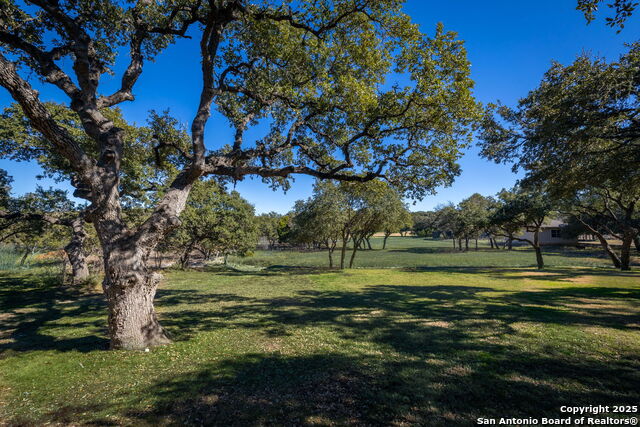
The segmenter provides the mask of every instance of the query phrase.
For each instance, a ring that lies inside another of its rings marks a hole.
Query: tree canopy
[[[526,173],[526,182],[536,184],[544,183],[552,193],[565,195],[589,187],[599,188],[606,187],[630,188],[640,186],[640,107],[638,103],[640,92],[640,44],[635,44],[617,61],[608,63],[602,59],[583,55],[567,66],[556,63],[546,72],[540,85],[519,102],[515,108],[498,105],[491,106],[486,114],[481,133],[483,155],[498,162],[514,162],[514,169],[523,169]]]
[[[640,232],[636,206],[640,199],[640,106],[638,102],[640,91],[640,44],[636,43],[617,61],[608,63],[602,59],[583,55],[569,65],[553,64],[538,87],[518,102],[517,108],[492,105],[485,117],[481,133],[483,155],[498,162],[514,162],[514,170],[523,169],[526,173],[521,185],[532,188],[543,187],[553,199],[577,203],[578,214],[584,218],[587,210],[596,218],[605,216],[617,224],[617,230],[608,233],[622,238],[621,268],[629,269],[629,248]],[[611,255],[605,239],[601,238],[605,251]],[[598,228],[599,219],[592,224],[594,229]],[[593,204],[588,207],[583,204],[590,200]]]

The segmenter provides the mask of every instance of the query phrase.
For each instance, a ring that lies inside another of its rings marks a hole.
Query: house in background
[[[578,236],[572,237],[563,235],[562,229],[568,225],[563,220],[552,219],[554,220],[549,220],[543,224],[539,233],[539,241],[541,246],[549,246],[558,245],[575,246],[579,244]],[[523,234],[515,237],[521,238],[525,238],[533,241],[534,235],[534,231],[525,231]]]

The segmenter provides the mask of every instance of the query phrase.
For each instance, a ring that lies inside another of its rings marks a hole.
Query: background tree
[[[50,188],[46,190],[38,187],[35,192],[29,193],[17,198],[11,198],[11,185],[12,179],[4,170],[0,170],[0,242],[9,241],[24,249],[23,264],[29,253],[33,252],[38,245],[43,245],[55,249],[64,245],[51,242],[65,237],[69,239],[63,247],[72,268],[72,284],[81,284],[89,278],[90,272],[86,257],[88,251],[86,247],[88,233],[82,210],[67,198],[66,192]]]
[[[364,183],[341,182],[338,187],[339,191],[343,193],[344,203],[347,213],[343,216],[346,220],[344,224],[344,236],[351,240],[352,250],[349,262],[349,268],[353,267],[357,252],[371,235],[383,228],[387,219],[387,210],[389,206],[389,201],[394,197],[392,189],[384,182],[377,180]],[[343,239],[343,250],[341,254],[341,269],[344,265],[344,257],[346,244]]]
[[[5,210],[8,208],[9,202],[11,195],[11,184],[13,181],[13,177],[9,176],[5,169],[0,169],[0,209]]]
[[[478,193],[474,193],[469,197],[461,201],[458,205],[460,219],[465,237],[466,248],[468,251],[468,242],[470,238],[475,239],[475,250],[478,250],[478,240],[482,234],[486,232],[489,227],[489,217],[491,204],[491,200],[483,196]]]
[[[305,201],[298,201],[294,210],[293,224],[299,240],[303,242],[320,244],[328,250],[329,268],[334,267],[333,254],[342,235],[346,212],[344,202],[344,195],[339,192],[337,187],[334,183],[327,181],[323,182],[319,181],[314,184],[313,196]]]
[[[279,221],[282,215],[275,212],[270,212],[256,216],[256,223],[258,231],[259,236],[264,238],[267,240],[268,244],[271,249],[275,247],[279,240],[279,236],[278,231]]]
[[[390,235],[394,233],[399,233],[402,229],[410,227],[413,222],[413,218],[406,205],[402,200],[399,194],[390,187],[381,203],[387,206],[383,207],[386,212],[383,217],[382,229],[384,236],[382,249],[386,249],[387,240]]]
[[[351,244],[351,254],[348,265],[349,269],[353,267],[357,251],[363,248],[367,238],[379,231],[394,226],[399,228],[402,215],[407,222],[409,215],[398,193],[385,182],[376,180],[365,183],[321,181],[315,183],[313,196],[306,201],[297,201],[292,220],[293,225],[291,234],[301,243],[319,243],[328,248],[330,266],[333,266],[333,253],[339,241],[341,243],[340,268],[345,268],[347,248]],[[395,209],[398,217],[390,219],[396,223],[391,226],[389,214]],[[400,208],[405,210],[404,215]]]
[[[412,225],[411,229],[416,236],[425,237],[431,236],[436,233],[440,233],[440,230],[438,228],[438,216],[437,211],[420,211],[412,213]]]
[[[631,245],[640,233],[640,216],[636,207],[640,201],[640,190],[633,190],[623,193],[594,189],[577,192],[572,198],[565,199],[563,211],[570,215],[576,220],[591,234],[597,237],[605,252],[610,258],[614,266],[623,270],[630,270]],[[606,238],[608,236],[621,240],[622,244],[618,253]]]
[[[482,130],[482,151],[485,156],[500,162],[514,162],[514,169],[523,168],[526,174],[523,186],[544,186],[552,197],[559,200],[579,200],[581,192],[596,193],[605,198],[601,205],[613,206],[625,212],[633,211],[640,184],[640,97],[640,44],[633,44],[619,60],[609,64],[605,60],[584,55],[569,65],[554,64],[544,77],[542,83],[525,98],[521,99],[515,109],[495,105],[486,116]],[[629,212],[629,219],[620,225],[627,228],[621,234],[624,248],[630,247],[638,233],[632,222],[633,212]],[[621,268],[628,269],[628,264],[622,262]],[[624,194],[626,202],[619,197]]]
[[[27,193],[19,197],[13,198],[9,197],[6,203],[6,209],[0,212],[0,219],[2,223],[2,234],[0,240],[14,244],[23,254],[21,265],[25,262],[28,256],[38,249],[56,249],[63,245],[56,241],[61,237],[55,234],[52,229],[54,225],[61,225],[70,226],[71,218],[76,215],[73,203],[69,201],[64,191],[55,189],[44,189],[39,187],[33,192]],[[70,260],[75,261],[74,255],[70,253]],[[52,243],[52,238],[57,243]]]
[[[253,207],[235,191],[228,193],[214,180],[207,180],[197,182],[191,192],[182,216],[182,224],[169,235],[167,246],[181,252],[180,263],[182,268],[188,267],[194,251],[199,251],[205,260],[209,259],[213,256],[223,256],[226,264],[226,259],[229,254],[236,254],[243,255],[255,248],[257,241],[257,228],[255,223]]]
[[[437,221],[437,227],[442,233],[453,241],[453,248],[456,249],[456,241],[458,241],[458,248],[462,251],[462,240],[464,233],[464,224],[461,219],[459,210],[451,203],[436,207]]]
[[[383,176],[407,194],[417,198],[448,182],[459,172],[456,164],[462,141],[468,141],[471,124],[479,117],[471,93],[468,62],[462,44],[439,26],[433,37],[425,37],[402,11],[400,1],[343,0],[329,3],[308,1],[281,4],[230,2],[135,2],[48,2],[35,0],[27,8],[15,1],[6,1],[0,13],[0,83],[20,105],[28,121],[43,138],[42,150],[54,151],[73,168],[77,196],[86,198],[91,204],[85,218],[93,224],[103,246],[105,278],[103,284],[109,311],[109,332],[112,348],[140,348],[169,342],[155,315],[153,300],[159,277],[146,266],[150,254],[166,234],[179,225],[179,218],[193,184],[204,175],[227,176],[237,180],[249,175],[259,175],[274,184],[288,186],[288,177],[294,173],[359,182]],[[133,89],[144,68],[144,62],[186,32],[199,41],[200,55],[189,64],[202,69],[202,89],[190,133],[190,149],[185,151],[170,135],[156,139],[165,156],[175,152],[184,162],[144,222],[133,227],[123,222],[120,188],[122,166],[129,154],[123,149],[125,132],[105,111],[121,102],[134,100]],[[88,151],[42,102],[28,80],[31,74],[63,91],[94,148]],[[205,148],[205,129],[212,107],[236,129],[233,141],[209,151]],[[129,62],[122,74],[121,87],[109,95],[100,90],[101,75],[114,72],[115,61],[125,50],[122,45],[128,45]],[[269,132],[252,144],[244,139],[246,129],[262,120],[270,122]],[[402,76],[403,84],[392,84],[390,76]]]
[[[537,269],[544,269],[544,262],[539,239],[539,234],[544,223],[547,218],[552,212],[553,207],[548,197],[544,193],[524,190],[522,188],[516,187],[513,191],[509,192],[503,190],[499,195],[499,200],[500,204],[497,210],[493,212],[490,221],[498,230],[498,234],[510,239],[525,242],[532,246],[536,255]],[[523,231],[527,231],[533,234],[532,239],[522,236],[520,237],[516,236]]]

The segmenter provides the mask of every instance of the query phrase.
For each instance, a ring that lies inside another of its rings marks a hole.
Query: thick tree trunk
[[[475,242],[475,251],[478,251],[478,240],[476,237]]]
[[[328,251],[329,264],[329,268],[333,268],[333,259],[332,255],[333,253],[333,249],[329,248]]]
[[[190,242],[185,249],[181,257],[180,256],[180,261],[181,269],[185,269],[188,268],[191,257],[191,253],[192,253],[195,242]]]
[[[510,237],[507,241],[507,246],[509,251],[511,251],[513,248],[513,241]]]
[[[625,233],[623,236],[621,251],[620,262],[621,262],[620,269],[623,271],[627,271],[631,269],[630,264],[630,258],[631,246],[633,242],[633,235],[630,233]]]
[[[385,233],[385,236],[383,242],[383,246],[382,248],[383,250],[386,249],[387,240],[389,236],[389,234]]]
[[[543,269],[544,267],[544,262],[541,249],[540,246],[539,246],[534,247],[534,248],[536,255],[537,268],[539,269]]]
[[[69,260],[72,270],[72,282],[74,285],[82,283],[87,280],[90,274],[84,251],[84,244],[86,237],[86,232],[84,228],[84,220],[81,218],[76,218],[71,222],[72,236],[70,243],[63,248]]]
[[[371,247],[370,239],[368,238],[366,238],[366,242],[369,250],[372,250],[372,245]]]
[[[636,235],[634,239],[633,239],[635,247],[637,252],[640,252],[640,236],[638,235]]]
[[[465,251],[469,251],[469,239],[467,236],[465,239]]]
[[[454,238],[452,238],[453,248],[455,251],[456,247],[456,239]]]
[[[615,268],[621,268],[621,262],[620,258],[613,250],[608,242],[601,233],[596,233],[596,236],[600,242],[603,248],[612,261],[612,264],[613,262]]]
[[[108,305],[108,327],[111,340],[110,347],[114,349],[138,350],[169,343],[169,339],[158,321],[153,304],[155,294],[161,275],[151,272],[147,268],[143,249],[138,248],[115,251],[105,256],[105,277],[103,283],[104,292]]]
[[[23,266],[26,262],[26,260],[28,256],[31,252],[31,250],[29,247],[24,253],[20,261],[20,266]]]

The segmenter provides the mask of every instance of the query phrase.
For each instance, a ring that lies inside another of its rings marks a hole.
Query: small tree
[[[275,212],[270,212],[268,213],[262,214],[256,217],[256,223],[258,231],[259,236],[265,238],[268,242],[270,248],[274,248],[279,240],[278,228],[280,219],[283,216]]]
[[[193,251],[199,251],[205,259],[209,259],[213,256],[223,256],[226,264],[227,255],[232,254],[243,255],[255,248],[257,241],[257,228],[255,223],[253,207],[236,192],[226,193],[219,183],[213,180],[206,180],[197,182],[191,192],[184,211],[182,224],[167,238],[168,246],[181,251],[180,263],[182,268],[188,267]]]
[[[296,203],[293,220],[295,233],[299,240],[306,242],[318,242],[325,246],[328,251],[329,267],[334,267],[333,254],[343,233],[346,216],[344,195],[340,193],[337,186],[331,182],[319,182],[314,185],[313,196],[306,201],[300,201]]]
[[[436,223],[437,229],[446,236],[452,238],[453,245],[453,249],[456,249],[456,239],[458,242],[458,246],[459,250],[462,250],[462,237],[464,233],[464,224],[460,216],[459,210],[451,203],[440,206],[436,208],[437,219]]]
[[[413,219],[406,205],[402,200],[399,194],[390,187],[381,201],[383,206],[381,207],[384,211],[382,229],[384,236],[382,249],[386,249],[387,239],[391,234],[400,232],[402,229],[410,227],[413,223]]]
[[[347,220],[344,224],[344,235],[351,239],[352,251],[349,262],[349,268],[353,267],[357,252],[369,237],[384,227],[389,200],[393,200],[393,192],[386,183],[377,180],[366,183],[340,183],[339,190],[343,193],[347,212],[344,216]],[[341,268],[344,264],[344,259],[346,244],[343,240],[343,250],[341,254]]]
[[[411,229],[416,236],[425,237],[429,236],[434,235],[434,233],[442,234],[438,227],[438,211],[419,211],[412,213],[412,224]]]
[[[333,253],[339,240],[341,243],[340,268],[345,268],[347,247],[350,243],[352,252],[348,264],[349,268],[353,267],[357,252],[371,235],[390,226],[388,214],[394,209],[405,208],[397,192],[382,181],[375,180],[370,182],[362,183],[345,182],[337,183],[331,181],[317,182],[312,197],[306,201],[298,201],[293,216],[291,234],[301,242],[321,242],[329,249],[329,266],[333,266]],[[408,222],[408,213],[405,218]],[[396,221],[395,226],[400,226]]]
[[[530,192],[517,187],[514,191],[510,192],[502,191],[499,195],[500,206],[493,214],[490,220],[492,224],[498,228],[500,235],[506,237],[511,240],[515,240],[525,242],[532,246],[536,255],[537,269],[544,269],[544,263],[539,238],[539,234],[546,219],[552,210],[552,206],[546,195],[540,192]],[[534,235],[532,239],[524,237],[517,237],[516,234],[523,231],[531,232]]]
[[[460,202],[457,207],[460,213],[460,219],[462,223],[465,236],[466,249],[468,250],[468,244],[469,238],[475,238],[475,250],[478,250],[478,239],[482,234],[486,232],[489,227],[489,218],[492,200],[477,193],[474,194]]]

